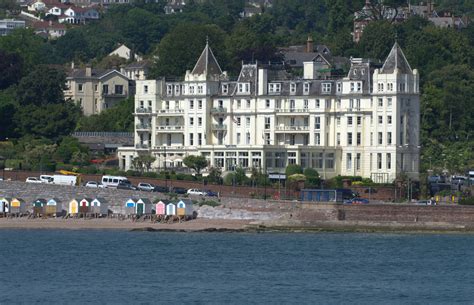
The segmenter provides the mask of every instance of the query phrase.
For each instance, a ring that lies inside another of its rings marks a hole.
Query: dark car
[[[218,197],[218,193],[210,190],[206,190],[203,192],[206,192],[206,196],[213,197]]]
[[[178,194],[187,194],[187,189],[180,187],[174,187],[172,192]]]
[[[168,187],[164,186],[162,186],[156,185],[154,188],[154,192],[168,193],[169,191]]]
[[[351,200],[351,204],[368,204],[369,202],[369,200],[362,198],[354,198]]]
[[[137,190],[137,187],[134,186],[130,183],[123,182],[119,182],[118,186],[117,184],[117,189],[128,190]]]

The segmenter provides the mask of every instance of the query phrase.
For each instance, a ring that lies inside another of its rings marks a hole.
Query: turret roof
[[[386,74],[390,74],[394,72],[395,68],[398,68],[399,72],[405,74],[409,74],[413,72],[402,50],[396,41],[391,51],[385,61],[381,70],[381,73]]]
[[[207,41],[204,49],[192,71],[192,74],[197,75],[206,75],[206,77],[212,75],[221,75],[222,71]]]

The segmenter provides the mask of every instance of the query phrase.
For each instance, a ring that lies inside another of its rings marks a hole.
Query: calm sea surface
[[[287,234],[275,233],[253,234],[231,233],[166,233],[107,231],[26,230],[0,230],[0,304],[158,304],[338,304],[474,304],[474,236],[464,235],[333,234]]]

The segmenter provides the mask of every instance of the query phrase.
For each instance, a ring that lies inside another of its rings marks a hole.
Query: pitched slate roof
[[[403,52],[396,41],[384,64],[380,72],[384,74],[389,74],[393,73],[396,67],[402,74],[409,74],[413,72]]]
[[[221,75],[222,71],[207,41],[206,45],[195,66],[193,70],[192,69],[192,74],[197,75],[201,75],[203,74],[207,76],[214,75]]]

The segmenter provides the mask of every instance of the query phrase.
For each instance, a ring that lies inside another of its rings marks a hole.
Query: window
[[[144,85],[144,93],[148,93],[148,86],[146,85]],[[96,90],[97,90],[97,89],[96,88]]]
[[[337,83],[336,86],[336,90],[338,93],[342,92],[342,84],[341,83]]]
[[[222,87],[222,93],[224,94],[228,94],[229,85],[227,84],[223,84]]]
[[[379,170],[382,169],[382,155],[381,153],[377,153],[377,167]]]
[[[349,132],[347,134],[347,145],[350,146],[352,145],[352,134],[353,133]]]
[[[305,94],[309,93],[310,89],[310,83],[304,83],[303,89],[304,93],[307,93]]]
[[[202,126],[202,117],[198,117],[198,126]]]
[[[195,89],[194,86],[189,86],[189,92],[190,94],[194,94]]]
[[[198,133],[198,145],[201,146],[202,144],[202,133]]]
[[[404,83],[400,83],[399,86],[399,91],[401,92],[405,92],[406,90],[406,84]]]
[[[304,109],[308,109],[309,105],[309,102],[306,98],[304,101]]]
[[[250,135],[250,134],[248,131],[246,134],[246,143],[247,145],[250,144],[250,138],[251,140]]]
[[[357,125],[360,126],[361,126],[362,118],[361,116],[357,116]]]
[[[194,119],[195,118],[191,117],[190,116],[189,121],[190,126],[193,126],[194,124]]]
[[[290,145],[295,145],[295,139],[296,139],[295,135],[290,135]]]
[[[241,100],[237,100],[237,109],[240,109],[241,107]]]
[[[362,154],[358,153],[356,155],[356,170],[360,170],[361,160],[361,155]]]
[[[271,117],[266,117],[264,118],[265,124],[264,128],[266,129],[270,129],[271,121]]]
[[[392,144],[392,132],[388,132],[387,135],[387,144],[390,145]]]
[[[83,84],[78,84],[78,91],[82,92],[83,90]]]
[[[383,134],[382,132],[378,132],[378,144],[381,145],[383,144]]]
[[[387,117],[387,124],[392,124],[392,117],[393,116],[389,115]]]
[[[265,139],[265,143],[266,145],[270,145],[271,144],[270,133],[265,133],[264,137]]]
[[[393,91],[393,83],[387,83],[387,90],[389,91]]]
[[[380,92],[384,91],[384,84],[382,83],[378,83],[378,91]]]
[[[361,133],[359,132],[357,132],[356,139],[356,144],[357,146],[361,145]]]
[[[350,85],[350,92],[354,92],[355,90],[355,86],[354,82],[351,82]]]
[[[330,99],[326,99],[326,108],[329,108],[327,109],[331,108],[331,100]]]
[[[94,91],[97,92],[98,92],[98,86],[96,83],[94,86]]]
[[[322,93],[330,93],[331,91],[331,83],[322,83]],[[309,88],[308,89],[309,91]]]
[[[270,100],[267,99],[265,105],[266,108],[270,108]]]
[[[316,130],[320,130],[321,128],[321,119],[318,115],[316,118],[315,116],[315,128]]]
[[[360,110],[361,106],[361,101],[362,100],[358,99],[356,101],[356,109],[359,110]]]
[[[383,107],[383,99],[382,98],[378,98],[378,107]]]
[[[370,135],[370,144],[372,147],[373,143],[373,132],[371,132]]]
[[[290,83],[290,93],[296,93],[296,84],[294,83]]]
[[[362,92],[362,83],[361,82],[357,82],[356,84],[357,86],[357,90],[355,91],[359,92]]]
[[[348,126],[352,126],[353,122],[353,117],[351,116],[350,115],[347,119]]]
[[[236,122],[237,126],[241,126],[241,117],[236,117]]]
[[[190,100],[190,109],[194,109],[194,101],[192,100]]]
[[[337,99],[336,101],[336,105],[337,109],[340,109],[341,107],[341,99]]]
[[[170,102],[169,101],[165,101],[165,109],[168,110],[170,109]]]
[[[318,99],[316,99],[316,108],[320,108],[320,100]]]
[[[340,126],[341,122],[341,118],[342,117],[338,116],[336,118],[336,125],[339,126]]]
[[[203,92],[203,86],[202,85],[198,85],[198,91],[197,89],[198,93],[198,94],[202,94]]]
[[[172,95],[173,91],[172,89],[172,85],[167,85],[167,95]],[[146,85],[145,88],[145,93],[147,93],[148,89]]]
[[[238,93],[248,93],[250,90],[250,84],[248,83],[239,83],[238,86]]]
[[[241,133],[237,133],[237,138],[236,142],[238,142],[235,144],[240,144],[241,140]]]
[[[325,168],[328,169],[333,169],[334,167],[334,153],[327,153],[325,156],[325,161],[326,163]]]
[[[383,124],[383,116],[378,116],[378,124]]]
[[[387,107],[392,107],[392,98],[388,98],[387,101]]]
[[[320,145],[321,142],[320,133],[315,133],[315,145]]]
[[[202,100],[198,100],[198,109],[202,109],[203,105],[203,104]]]
[[[339,146],[340,146],[341,142],[341,138],[340,140],[341,136],[340,138],[340,133],[337,133],[336,136],[336,145]]]
[[[246,117],[246,127],[250,127],[251,121],[250,117]]]
[[[386,156],[386,167],[387,169],[391,169],[391,153],[387,153]]]
[[[281,83],[270,83],[269,86],[269,93],[277,93],[281,91]]]
[[[348,170],[352,169],[352,155],[351,153],[347,153],[346,156],[346,169]]]
[[[193,141],[193,133],[190,133],[189,136],[189,145],[192,146],[193,146],[194,142]]]
[[[251,100],[247,100],[246,106],[248,107],[246,108],[251,108]]]
[[[354,108],[354,101],[355,100],[351,99],[349,101],[349,107],[350,109]]]
[[[175,95],[179,95],[180,93],[180,86],[179,85],[175,85],[174,87]]]

